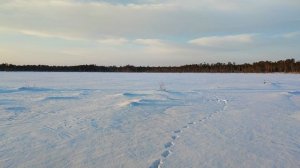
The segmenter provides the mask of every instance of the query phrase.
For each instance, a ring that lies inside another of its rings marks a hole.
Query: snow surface
[[[292,74],[176,74],[112,73],[41,73],[1,72],[0,77],[0,167],[140,167],[150,168],[165,167],[175,168],[202,167],[300,167],[300,75]],[[160,90],[162,84],[164,89]]]

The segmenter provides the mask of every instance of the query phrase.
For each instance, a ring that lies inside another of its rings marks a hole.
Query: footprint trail
[[[165,149],[161,154],[161,158],[154,161],[149,168],[161,168],[163,164],[163,160],[164,162],[172,153],[172,148],[175,148],[175,141],[181,136],[179,135],[183,133],[183,130],[180,129],[173,131],[170,139],[174,141],[170,141],[164,144],[164,149]],[[182,129],[188,129],[190,128],[189,125],[193,125],[200,124],[212,118],[216,115],[226,110],[227,106],[227,100],[223,99],[216,98],[216,102],[219,104],[220,102],[223,106],[221,109],[214,112],[210,114],[209,115],[197,120],[197,122],[195,121],[191,121],[182,127]]]

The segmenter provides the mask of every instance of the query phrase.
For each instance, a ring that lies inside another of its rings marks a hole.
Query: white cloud
[[[100,44],[109,45],[123,45],[129,42],[129,40],[125,38],[106,38],[104,39],[100,39],[96,41]]]
[[[300,36],[300,31],[295,31],[297,32],[291,32],[281,35],[285,38],[289,38],[288,39],[294,38]]]
[[[115,46],[116,45],[124,45],[128,44],[131,45],[135,45],[147,47],[163,47],[168,46],[167,42],[164,41],[160,39],[138,39],[130,40],[125,38],[119,37],[108,37],[110,38],[105,38],[96,40],[99,44]]]
[[[33,30],[29,30],[19,29],[11,28],[1,27],[0,25],[0,32],[5,33],[9,33],[20,34],[24,35],[37,37],[42,38],[56,38],[66,40],[82,40],[80,41],[86,40],[82,38],[78,38],[73,36],[67,36],[63,34],[52,33],[50,32],[44,32]]]
[[[85,40],[83,39],[82,39],[70,36],[63,35],[57,34],[53,34],[46,32],[42,32],[31,30],[15,30],[15,31],[25,35],[34,36],[44,38],[57,38],[65,40]]]
[[[143,31],[151,32],[151,25],[158,23],[157,16],[161,13],[165,13],[172,9],[169,5],[161,4],[113,4],[102,2],[97,2],[82,3],[69,0],[65,1],[55,0],[46,1],[40,0],[12,0],[0,5],[0,26],[8,28],[8,29],[25,30],[27,34],[34,35],[40,35],[40,37],[44,37],[57,36],[93,39],[104,38],[108,36],[121,36],[140,35],[144,36]]]
[[[191,44],[207,47],[218,47],[231,46],[243,44],[254,42],[253,41],[254,34],[240,34],[238,35],[219,36],[204,37],[191,40],[188,42]]]
[[[159,39],[137,39],[133,41],[137,44],[149,46],[163,46],[164,44],[165,43],[161,40]]]
[[[157,0],[135,1],[140,3],[119,3],[108,3],[111,1],[104,1],[52,0],[11,0],[9,1],[1,1],[0,8],[0,26],[4,26],[11,29],[28,30],[36,32],[58,36],[78,38],[97,39],[109,36],[115,37],[136,38],[155,38],[179,36],[191,36],[208,33],[221,32],[232,34],[236,31],[241,32],[247,29],[247,32],[259,32],[260,29],[273,29],[277,25],[284,26],[287,21],[295,17],[300,9],[295,4],[293,8],[287,8],[290,10],[285,11],[287,4],[296,3],[294,0],[281,1],[277,0],[270,2],[270,0],[255,1],[217,0],[188,0],[184,1],[180,0]],[[275,6],[277,12],[271,12]],[[252,10],[255,9],[255,14]],[[270,19],[277,18],[274,20]]]

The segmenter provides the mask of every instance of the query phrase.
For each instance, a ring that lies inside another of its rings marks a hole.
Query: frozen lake
[[[300,75],[294,74],[187,74],[113,73],[44,73],[0,72],[0,167],[107,167],[144,168],[167,167],[171,168],[204,167],[241,167],[245,168],[262,167],[300,167]]]

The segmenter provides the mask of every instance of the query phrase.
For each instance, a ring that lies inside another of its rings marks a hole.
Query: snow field
[[[20,73],[1,72],[0,80],[0,167],[100,167],[149,167],[153,168],[160,167],[300,167],[300,125],[299,121],[300,107],[300,76],[295,74],[164,74],[86,73]],[[161,90],[160,86],[163,81],[165,90]]]

